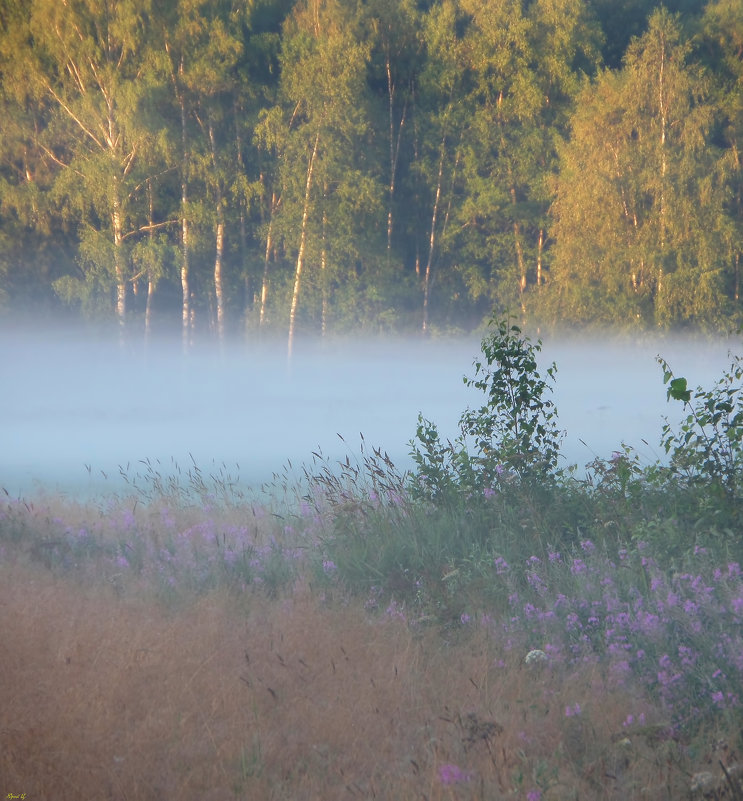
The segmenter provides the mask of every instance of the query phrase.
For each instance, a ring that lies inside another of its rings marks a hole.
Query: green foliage
[[[619,325],[653,322],[666,328],[681,324],[717,327],[732,313],[726,305],[726,290],[734,261],[723,255],[730,250],[731,216],[726,207],[724,153],[710,137],[715,124],[715,102],[679,19],[660,9],[650,16],[647,32],[629,45],[622,70],[601,72],[595,81],[586,84],[573,112],[571,138],[561,149],[560,175],[556,187],[552,285],[547,293],[553,295],[555,319]]]
[[[467,409],[460,418],[460,436],[453,442],[441,443],[435,424],[420,417],[415,441],[411,442],[413,459],[418,467],[412,485],[414,494],[435,502],[456,492],[483,492],[506,482],[550,483],[556,475],[561,439],[554,403],[549,397],[556,372],[555,363],[548,367],[544,379],[538,371],[537,356],[541,349],[541,341],[534,343],[507,320],[491,321],[497,328],[482,341],[483,360],[474,361],[475,377],[463,379],[466,385],[482,390],[487,401],[477,409]]]
[[[99,304],[123,318],[137,311],[136,279],[145,270],[164,298],[152,307],[182,321],[184,312],[230,320],[256,320],[259,326],[286,326],[298,249],[304,249],[298,318],[309,329],[326,331],[421,328],[432,331],[471,329],[493,308],[520,307],[524,318],[621,326],[680,325],[720,329],[739,316],[743,180],[738,153],[743,127],[740,48],[743,20],[735,2],[689,0],[661,3],[636,0],[487,0],[307,2],[296,0],[201,0],[105,4],[88,0],[62,5],[48,0],[0,1],[0,203],[4,235],[0,295],[10,309],[30,295],[53,298],[52,283],[66,272],[55,296],[88,310]],[[37,254],[57,250],[61,236],[76,256],[44,266]],[[156,231],[164,246],[143,255],[142,244]],[[101,238],[93,250],[87,229]]]
[[[511,470],[522,478],[544,478],[553,474],[557,467],[561,435],[557,425],[557,413],[553,401],[549,399],[557,369],[554,363],[546,369],[546,378],[542,378],[537,367],[537,355],[541,350],[541,341],[534,343],[521,333],[521,328],[502,319],[497,325],[497,330],[483,340],[482,349],[486,364],[475,361],[475,379],[465,379],[465,383],[485,392],[487,403],[476,411],[467,410],[461,418],[460,425],[464,434],[474,438],[478,464],[488,477],[493,478],[504,470]]]
[[[658,363],[662,366],[664,383],[668,385],[667,399],[682,402],[688,414],[681,424],[679,431],[675,431],[667,421],[663,428],[662,443],[666,453],[671,455],[671,469],[691,484],[702,484],[707,487],[719,488],[729,500],[737,499],[740,489],[740,477],[743,466],[743,363],[737,355],[715,386],[707,391],[700,387],[693,393],[687,387],[687,380],[682,377],[675,377],[666,361],[658,356]]]

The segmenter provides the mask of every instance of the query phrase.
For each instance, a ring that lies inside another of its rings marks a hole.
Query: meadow
[[[743,464],[743,372],[737,357],[713,388],[692,390],[661,361],[670,401],[684,405],[684,423],[659,432],[667,460],[645,466],[629,445],[577,472],[561,465],[559,417],[550,397],[557,370],[538,371],[534,357],[540,346],[502,322],[486,338],[470,384],[485,394],[482,407],[464,410],[456,440],[441,440],[436,425],[421,416],[411,447],[414,469],[401,472],[385,452],[363,441],[340,463],[312,453],[302,471],[276,475],[272,485],[250,494],[225,470],[144,462],[123,474],[125,488],[81,502],[59,494],[5,495],[0,510],[0,796],[31,799],[517,799],[525,801],[584,799],[743,799],[743,545],[741,541],[741,468]]]

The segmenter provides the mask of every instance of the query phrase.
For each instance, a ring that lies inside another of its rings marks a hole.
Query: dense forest
[[[458,331],[472,329],[496,309],[510,309],[527,323],[724,329],[740,323],[743,179],[739,141],[743,135],[743,4],[734,0],[474,0],[0,0],[0,316],[24,310],[108,319],[135,333],[179,331],[187,342],[198,332],[288,335],[290,346],[298,332]]]

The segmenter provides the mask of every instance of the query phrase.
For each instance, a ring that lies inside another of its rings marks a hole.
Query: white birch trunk
[[[180,274],[182,297],[182,340],[183,348],[187,349],[190,343],[190,332],[192,324],[192,318],[190,305],[189,268],[189,226],[187,213],[188,197],[188,155],[187,126],[185,102],[181,97],[180,102],[182,133],[182,166],[181,189],[181,261]]]
[[[316,156],[318,151],[320,136],[318,131],[315,139],[313,149],[308,162],[304,203],[302,216],[300,238],[295,273],[295,277],[289,319],[288,344],[288,356],[291,360],[293,349],[295,331],[296,311],[297,311],[300,288],[300,283],[306,246],[307,230],[307,223],[309,215],[312,183]]]
[[[389,138],[389,157],[390,161],[389,172],[388,199],[387,230],[387,249],[388,267],[391,263],[393,224],[393,205],[396,183],[396,174],[401,142],[402,133],[406,115],[407,103],[403,109],[396,137],[394,129],[394,100],[395,88],[392,80],[390,56],[387,52],[386,59],[386,68],[388,92]]]
[[[321,316],[321,337],[325,337],[327,330],[328,296],[327,277],[326,269],[327,267],[327,242],[326,238],[327,216],[326,210],[323,208],[322,221],[322,237],[320,267],[321,271],[322,305]]]
[[[151,267],[148,265],[147,272],[148,281],[147,288],[147,293],[145,313],[145,341],[149,340],[151,332],[152,302],[155,288],[155,284]],[[152,181],[148,177],[147,185],[149,237],[151,246],[154,239],[154,197],[152,187]]]
[[[223,263],[224,235],[225,225],[221,208],[218,211],[218,219],[216,228],[215,245],[215,255],[214,278],[216,305],[217,333],[220,343],[224,342],[225,330],[225,317],[223,281]]]
[[[275,193],[272,197],[272,203],[267,232],[264,265],[262,280],[260,300],[259,323],[260,328],[264,327],[265,322],[268,288],[269,278],[268,280],[270,255],[272,247],[272,236],[274,208],[273,203],[275,197]]]
[[[666,174],[667,168],[666,145],[667,112],[665,98],[665,68],[666,46],[665,37],[663,34],[661,46],[661,58],[658,89],[661,132],[660,144],[661,150],[661,180],[659,204],[659,232],[661,260],[658,270],[657,291],[661,292],[663,279],[663,259],[665,254],[666,234],[666,223],[665,219],[666,211]]]
[[[276,196],[276,192],[274,190],[272,193],[267,232],[263,274],[262,279],[260,300],[259,323],[259,329],[264,326],[266,319],[268,289],[269,287],[269,266],[271,253],[273,249],[273,228],[274,218],[279,206],[279,201]]]
[[[517,260],[517,264],[519,273],[519,296],[522,315],[522,320],[525,322],[526,309],[524,299],[524,294],[527,284],[527,279],[525,262],[521,237],[521,233],[519,223],[514,221],[513,228],[514,242]],[[516,187],[512,185],[510,191],[513,207],[517,205]]]
[[[218,171],[216,141],[211,115],[208,122],[208,134],[211,152],[212,167],[214,171],[214,197],[216,217],[215,244],[215,258],[213,279],[216,304],[216,329],[219,342],[223,344],[225,332],[225,310],[223,280],[223,258],[225,225],[221,181]]]
[[[425,335],[428,330],[428,317],[431,273],[436,236],[436,226],[440,202],[443,176],[446,137],[443,137],[441,145],[440,159],[436,190],[432,213],[431,229],[429,239],[429,249],[427,261],[424,273],[423,302],[423,310],[422,331]]]
[[[538,239],[537,255],[536,274],[536,281],[537,287],[541,286],[543,281],[542,270],[542,263],[544,240],[544,229],[540,227]]]
[[[114,191],[112,217],[112,221],[114,244],[114,262],[117,291],[117,317],[120,330],[123,334],[126,318],[126,280],[123,262],[122,245],[122,225],[120,201],[118,191],[118,186],[114,186]]]

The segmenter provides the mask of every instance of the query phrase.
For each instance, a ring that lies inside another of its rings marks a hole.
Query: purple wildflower
[[[456,765],[448,763],[440,766],[438,771],[439,781],[444,785],[448,786],[459,783],[467,783],[472,777],[471,773],[463,771]]]
[[[389,618],[394,619],[400,620],[404,622],[406,619],[404,611],[404,606],[401,605],[393,599],[388,606],[386,610],[386,614]]]
[[[578,616],[574,613],[569,613],[566,618],[566,626],[567,630],[581,629],[582,625]]]
[[[403,496],[399,493],[393,490],[389,490],[387,494],[388,502],[393,506],[402,506],[404,501]]]
[[[698,605],[690,599],[687,599],[684,603],[684,610],[687,615],[691,615],[698,612]]]

